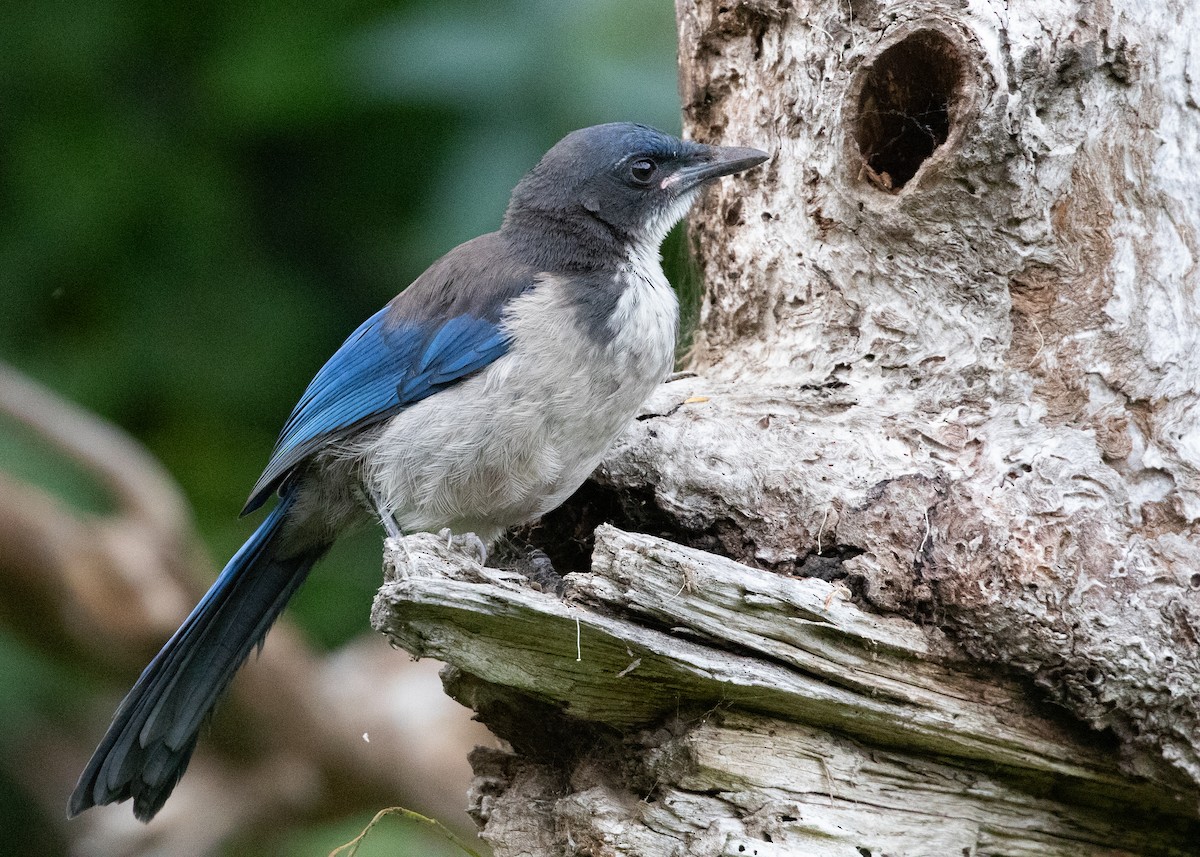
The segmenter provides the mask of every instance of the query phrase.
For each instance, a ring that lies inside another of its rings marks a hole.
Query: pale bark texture
[[[663,386],[582,492],[536,534],[548,550],[610,518],[562,603],[423,538],[393,547],[394,576],[376,603],[376,624],[412,650],[452,663],[447,686],[514,748],[476,754],[475,812],[498,857],[521,855],[1196,855],[1200,849],[1200,15],[1187,2],[935,2],[678,0],[681,82],[687,129],[695,139],[771,149],[766,167],[725,182],[698,206],[690,225],[706,296],[685,376]]]

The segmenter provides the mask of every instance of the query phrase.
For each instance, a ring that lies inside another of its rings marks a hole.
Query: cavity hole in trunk
[[[947,141],[953,131],[966,79],[966,69],[961,49],[941,32],[919,29],[883,51],[866,69],[859,93],[854,133],[867,179],[881,190],[897,192],[909,182],[928,158]]]

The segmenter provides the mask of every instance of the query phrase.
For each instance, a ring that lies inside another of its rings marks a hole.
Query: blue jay
[[[659,245],[709,181],[759,165],[768,155],[755,149],[719,147],[687,142],[642,125],[615,123],[575,131],[557,143],[515,187],[500,230],[466,242],[443,256],[397,297],[361,325],[315,376],[284,426],[271,458],[242,511],[246,515],[278,493],[279,500],[127,694],[68,802],[71,817],[93,806],[133,799],[135,817],[147,822],[160,810],[187,767],[202,724],[233,676],[342,529],[377,515],[390,533],[449,530],[488,546],[505,531],[557,507],[582,484],[635,411],[673,366],[678,303],[660,267]]]

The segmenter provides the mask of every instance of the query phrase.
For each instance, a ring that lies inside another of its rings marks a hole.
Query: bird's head
[[[683,218],[703,187],[719,177],[745,170],[766,161],[769,155],[756,149],[713,146],[685,141],[641,124],[613,123],[576,130],[554,145],[514,189],[505,219],[505,230],[526,242],[545,241],[544,254],[573,253],[581,259],[601,260],[615,252],[623,256],[648,249],[656,250],[671,227]]]

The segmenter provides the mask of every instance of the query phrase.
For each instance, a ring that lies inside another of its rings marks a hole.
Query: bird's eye
[[[648,186],[656,170],[656,164],[651,160],[647,158],[641,158],[631,162],[629,168],[631,177],[635,183]]]

